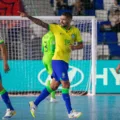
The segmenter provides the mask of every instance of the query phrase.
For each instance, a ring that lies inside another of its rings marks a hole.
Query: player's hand
[[[119,69],[116,68],[116,73],[119,74]]]
[[[18,11],[19,14],[20,12],[20,16],[23,17],[27,17],[29,15],[27,13]]]
[[[7,72],[10,70],[9,67],[9,66],[6,62],[4,65],[4,71]]]
[[[73,45],[71,45],[71,50],[75,50],[75,46]]]
[[[118,65],[118,67],[116,69],[116,73],[119,74],[120,74],[119,70],[120,72],[120,65]]]

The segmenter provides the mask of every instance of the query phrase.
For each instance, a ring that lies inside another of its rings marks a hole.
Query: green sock
[[[53,99],[57,98],[55,96],[55,92],[54,90],[51,94],[51,96]],[[50,86],[50,80],[47,80],[46,85],[46,86]]]
[[[50,86],[50,80],[47,80],[46,85],[46,86]]]
[[[51,96],[54,100],[56,97],[55,96],[55,92],[54,90],[51,94]]]

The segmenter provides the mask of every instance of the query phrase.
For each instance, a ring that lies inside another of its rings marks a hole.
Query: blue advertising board
[[[96,81],[96,92],[99,93],[120,93],[120,74],[117,74],[115,70],[118,64],[120,64],[120,61],[118,60],[100,60],[102,61],[97,61],[97,66]]]
[[[2,76],[2,81],[5,88],[9,91],[40,91],[44,88],[46,80],[50,78],[49,77],[45,69],[41,60],[12,60],[14,61],[9,61],[10,70],[8,73],[4,73],[3,68],[2,61],[0,61],[0,68]],[[104,60],[106,61],[100,60],[102,61],[97,61],[97,65],[96,82],[96,93],[120,93],[120,74],[117,74],[115,71],[116,66],[119,64],[119,61],[112,61]],[[80,60],[81,61],[76,60],[72,60],[71,62],[70,60],[69,72],[68,72],[70,80],[71,85],[71,89],[77,91],[81,90],[85,90],[88,83],[89,83],[91,76],[90,78],[91,66],[91,61],[87,60],[86,61]],[[61,89],[61,88],[62,87],[58,88]]]

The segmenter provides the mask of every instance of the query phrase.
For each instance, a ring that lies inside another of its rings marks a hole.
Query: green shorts
[[[52,58],[48,59],[48,58],[43,57],[43,63],[46,69],[46,70],[50,76],[52,73],[52,65],[51,61],[52,63]]]

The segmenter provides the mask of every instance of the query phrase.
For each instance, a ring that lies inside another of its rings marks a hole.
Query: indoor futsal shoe
[[[30,112],[32,116],[32,117],[36,118],[35,117],[36,106],[33,101],[30,101],[29,104],[30,108]]]
[[[16,116],[16,112],[13,110],[7,109],[5,114],[3,118],[2,119],[2,120],[6,120],[14,116],[15,114]]]
[[[78,118],[83,114],[81,112],[77,112],[74,110],[73,109],[70,113],[69,115],[68,113],[68,117],[71,118]]]
[[[56,100],[56,98],[52,98],[51,96],[50,101],[50,102],[54,103],[59,101]]]

